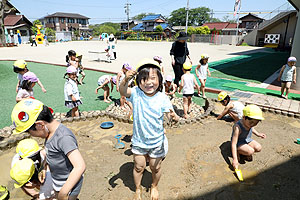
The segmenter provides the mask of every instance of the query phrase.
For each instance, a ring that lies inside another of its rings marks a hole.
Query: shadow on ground
[[[238,200],[242,199],[261,200],[261,199],[276,200],[286,199],[293,200],[299,199],[300,192],[299,188],[300,182],[300,156],[296,156],[291,158],[288,162],[285,162],[272,168],[267,169],[256,175],[248,179],[243,182],[239,182],[215,189],[215,190],[206,192],[205,194],[202,194],[186,197],[182,199],[186,200],[206,200],[210,199],[219,200]],[[223,156],[227,163],[228,163],[227,157],[229,152],[224,151],[221,149],[228,149],[228,142],[224,142],[220,147]]]

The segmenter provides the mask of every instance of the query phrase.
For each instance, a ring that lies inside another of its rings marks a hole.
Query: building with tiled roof
[[[89,18],[85,16],[75,13],[69,13],[57,12],[46,16],[41,19],[40,20],[44,26],[44,27],[54,29],[52,30],[59,31],[73,31],[78,30],[82,32],[89,31],[88,25],[89,23]]]

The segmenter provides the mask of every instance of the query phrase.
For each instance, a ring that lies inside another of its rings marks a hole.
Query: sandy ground
[[[97,52],[103,52],[106,47],[106,43],[102,41],[73,41],[75,42],[55,43],[51,43],[50,46],[39,45],[38,47],[31,47],[30,44],[23,44],[18,47],[0,48],[0,60],[11,59],[15,60],[20,59],[30,60],[64,65],[66,64],[65,59],[67,52],[72,49],[83,54],[83,65],[86,67],[114,72],[120,71],[121,67],[124,62],[128,62],[135,66],[142,58],[151,58],[156,55],[161,55],[163,58],[163,65],[167,74],[173,75],[173,71],[171,65],[171,59],[169,54],[172,44],[171,42],[156,42],[134,41],[118,41],[116,48],[117,54],[117,60],[113,60],[112,63],[101,62],[97,61],[99,59],[105,59],[105,53],[97,54],[88,52],[90,51]],[[198,62],[202,53],[206,53],[210,55],[210,62],[253,52],[254,51],[264,50],[263,48],[259,47],[223,45],[212,45],[205,43],[188,43],[188,47],[193,64],[198,64]]]
[[[254,156],[253,160],[240,165],[245,181],[239,182],[228,165],[231,161],[230,142],[232,123],[223,121],[218,121],[212,116],[200,123],[189,125],[176,129],[167,129],[167,135],[169,142],[169,152],[162,165],[163,173],[159,184],[160,196],[161,200],[190,199],[232,199],[236,200],[245,199],[290,199],[299,199],[300,161],[300,152],[299,145],[294,142],[299,135],[300,122],[296,119],[265,113],[266,120],[257,126],[257,130],[266,134],[268,138],[262,139],[252,136],[256,140],[262,144],[263,150]],[[124,124],[114,121],[115,125],[112,129],[106,130],[99,128],[100,123],[110,119],[100,118],[89,121],[66,124],[76,134],[80,150],[87,164],[87,169],[85,173],[84,184],[80,196],[82,200],[100,199],[123,200],[132,199],[134,192],[134,186],[132,174],[133,165],[129,142],[123,141],[126,145],[125,149],[119,150],[113,148],[117,141],[112,137],[117,134],[130,135],[132,131],[132,125]],[[20,189],[13,189],[13,183],[9,177],[10,160],[14,153],[14,149],[10,149],[0,156],[0,184],[7,185],[11,192],[11,199],[27,199]],[[151,172],[148,166],[142,181],[144,199],[150,199],[149,188],[151,184]],[[217,113],[223,108],[217,105]]]

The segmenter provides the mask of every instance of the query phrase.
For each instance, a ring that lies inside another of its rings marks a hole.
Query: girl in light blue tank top
[[[287,64],[284,65],[281,69],[280,73],[278,77],[278,81],[281,81],[281,96],[286,99],[288,98],[289,89],[290,89],[292,81],[295,85],[296,83],[296,65],[295,67],[296,61],[297,61],[295,57],[289,57],[288,60]],[[286,90],[286,94],[284,96],[284,90]]]

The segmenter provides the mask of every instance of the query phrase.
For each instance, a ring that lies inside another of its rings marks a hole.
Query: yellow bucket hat
[[[247,105],[243,110],[243,115],[253,119],[262,120],[264,120],[264,118],[262,114],[262,111],[258,106],[254,105]]]
[[[24,159],[16,161],[16,162],[13,166],[10,171],[10,175],[11,177],[15,182],[14,184],[15,188],[19,188],[21,187],[30,180],[34,173],[35,169],[34,163],[31,159],[27,158],[24,158]]]
[[[227,92],[223,91],[218,94],[218,99],[217,97],[218,101],[222,101],[228,96]]]
[[[202,54],[201,57],[201,59],[208,59],[209,58],[208,54]]]
[[[146,58],[142,60],[137,64],[136,69],[137,73],[138,72],[142,69],[149,66],[149,65],[154,67],[155,68],[159,69],[161,72],[161,67],[159,66],[157,62],[152,59],[151,59]]]
[[[24,60],[16,60],[13,65],[13,66],[21,69],[25,69],[25,68],[27,65],[26,61]]]
[[[35,154],[36,153],[38,152],[43,148],[39,147],[39,146],[36,140],[32,139],[24,139],[19,142],[16,148],[16,153],[20,155],[21,158],[25,158]]]
[[[35,122],[40,113],[43,109],[43,103],[35,99],[25,99],[16,104],[12,112],[11,117],[12,122],[15,127],[14,131],[13,129],[13,134],[19,134],[29,129]]]
[[[192,68],[192,67],[191,63],[187,62],[186,61],[183,65],[183,69],[188,70]]]

